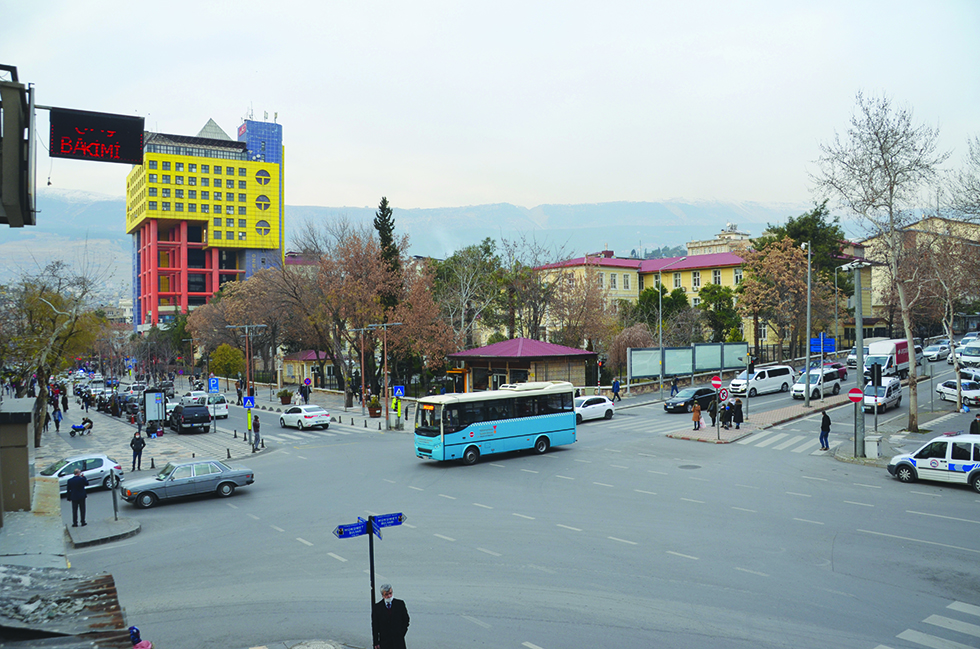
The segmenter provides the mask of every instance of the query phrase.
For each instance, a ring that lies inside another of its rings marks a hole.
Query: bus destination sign
[[[50,108],[50,156],[75,159],[141,165],[143,161],[144,137],[144,118],[140,117],[58,108]]]

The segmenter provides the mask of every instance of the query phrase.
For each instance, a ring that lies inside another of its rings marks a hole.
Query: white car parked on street
[[[329,426],[330,418],[328,411],[317,405],[298,405],[287,408],[280,416],[280,426],[285,427],[289,426],[294,427],[300,430],[307,428],[321,427],[326,430]]]
[[[574,399],[574,407],[577,423],[590,419],[611,419],[615,412],[615,407],[612,401],[604,396],[581,396]]]

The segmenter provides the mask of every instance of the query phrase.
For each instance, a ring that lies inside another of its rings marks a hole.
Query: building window
[[[148,195],[154,197],[158,196],[157,192],[157,188],[151,186],[148,190]]]
[[[171,197],[171,190],[168,188],[163,188],[162,191],[162,196],[167,198]]]
[[[743,275],[741,268],[734,268],[734,283],[737,285],[741,283]]]
[[[233,205],[227,205],[226,208],[226,214],[233,214],[235,213],[235,209]]]
[[[188,190],[188,198],[192,199],[196,199],[197,197],[197,191],[195,190]]]
[[[178,198],[184,198],[184,190],[180,189],[176,189],[178,190],[175,190],[175,197]]]
[[[241,181],[241,179],[238,183],[238,188],[243,190],[246,189],[246,181]],[[245,199],[240,199],[243,200]]]
[[[209,165],[205,164],[202,164],[201,167],[201,173],[209,173]]]
[[[226,174],[232,176],[234,175],[235,171],[234,167],[226,167]]]
[[[246,232],[239,232],[238,235],[238,239],[241,241],[246,240]]]
[[[157,210],[157,202],[155,201],[149,201],[148,204],[148,209],[151,210]]]
[[[154,170],[158,169],[158,165],[157,160],[149,160],[148,163],[148,168]]]
[[[184,171],[184,163],[178,162],[176,163],[175,164],[175,171],[181,172]]]
[[[156,183],[157,181],[157,174],[149,174],[149,182],[152,183]]]
[[[630,288],[630,276],[627,274],[623,274],[623,289],[625,290],[629,290]]]
[[[244,177],[248,174],[246,168],[238,168],[238,175],[242,177]]]
[[[268,185],[271,179],[269,172],[265,170],[260,170],[256,172],[256,181],[261,185]]]
[[[222,218],[220,217],[214,217],[213,221],[213,225],[216,227],[221,227],[222,223]]]
[[[208,213],[209,211],[209,205],[207,204],[202,204],[201,207],[201,212],[204,213]]]
[[[270,200],[266,195],[261,195],[256,198],[256,207],[263,211],[268,210],[271,204]]]
[[[238,214],[241,215],[247,215],[247,208],[244,206],[239,206],[238,209]],[[245,227],[244,225],[241,227]]]
[[[162,202],[162,211],[170,211],[170,202]]]
[[[171,170],[171,163],[167,161],[163,161],[165,162],[162,162],[162,170]]]
[[[196,173],[197,171],[197,164],[193,163],[189,163],[188,166],[188,171],[191,173]]]
[[[714,270],[713,271],[713,283],[717,285],[720,285],[722,281],[721,278],[721,271],[717,269],[716,269]]]
[[[638,290],[641,294],[642,293],[644,289],[644,279],[643,275],[638,275]]]
[[[213,238],[217,240],[223,239],[222,238],[222,232],[220,231],[213,231]]]
[[[693,298],[692,299],[692,305],[695,307],[699,306],[700,302],[701,302],[700,298],[696,297],[695,297]]]
[[[201,186],[206,187],[208,187],[210,182],[209,178],[205,177],[201,177]]]
[[[188,212],[196,213],[196,207],[197,207],[196,203],[189,203],[188,206]]]
[[[197,177],[193,176],[189,176],[191,177],[188,177],[188,184],[192,186],[196,186],[197,184]]]
[[[610,289],[615,290],[617,289],[617,274],[611,272],[610,277],[610,281],[609,283]]]
[[[604,273],[599,272],[601,273],[598,273],[598,286],[601,288],[605,287],[604,286]]]
[[[681,277],[681,272],[673,272],[673,280],[674,288],[682,288]]]
[[[692,271],[692,289],[696,291],[700,289],[701,285],[701,280],[700,271]]]
[[[238,227],[241,228],[246,228],[247,224],[245,219],[239,219],[238,222]]]
[[[222,173],[222,167],[219,165],[215,165],[214,170],[214,174],[219,175]]]
[[[246,200],[246,194],[242,193],[238,194],[238,201],[241,202],[245,202]]]
[[[230,219],[226,219],[226,223],[225,227],[232,228],[234,227],[234,223],[235,223],[234,219],[228,218]]]
[[[170,175],[162,175],[161,180],[162,184],[170,184],[171,180],[170,179]]]
[[[175,211],[178,212],[183,212],[184,210],[184,205],[182,202],[179,202],[175,203]]]
[[[271,227],[268,221],[261,220],[256,223],[256,229],[257,233],[264,236],[270,234],[271,230]]]
[[[210,199],[210,195],[209,191],[203,190],[201,192],[201,196],[202,200],[208,200]]]

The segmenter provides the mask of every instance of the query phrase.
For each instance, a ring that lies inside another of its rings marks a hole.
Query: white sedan
[[[972,381],[961,381],[963,403],[973,406],[980,405],[980,383]],[[936,387],[936,391],[941,400],[957,402],[957,388],[955,380],[950,380],[942,383]]]
[[[305,428],[313,428],[319,426],[326,430],[329,426],[330,418],[328,411],[317,405],[300,405],[288,407],[281,415],[280,420],[280,426],[283,427],[291,426],[301,430]]]
[[[577,424],[589,419],[610,419],[614,416],[615,408],[614,403],[605,396],[583,396],[574,399],[574,408],[575,409]]]

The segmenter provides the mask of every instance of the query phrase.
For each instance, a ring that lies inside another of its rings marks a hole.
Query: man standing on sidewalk
[[[72,516],[73,522],[72,527],[78,527],[78,523],[79,511],[81,516],[81,526],[86,526],[86,500],[87,496],[86,489],[88,483],[86,478],[81,475],[81,470],[77,468],[74,471],[74,476],[66,482],[67,496],[72,505]]]
[[[138,430],[131,441],[130,445],[133,452],[133,459],[131,471],[135,472],[137,469],[141,470],[141,458],[144,447],[145,448],[146,444],[145,440],[141,437],[141,434]]]
[[[260,424],[258,416],[253,414],[252,418],[253,434],[253,451],[258,451],[260,442]]]

